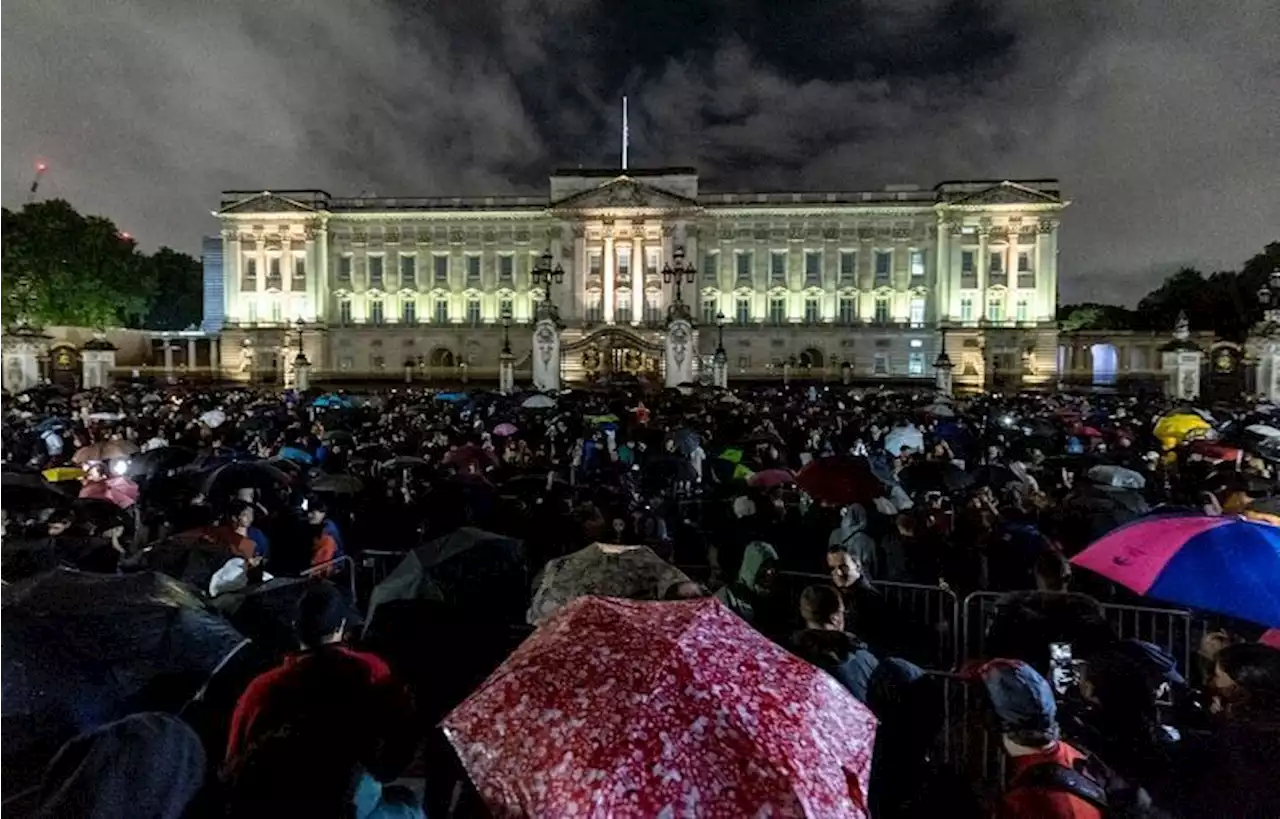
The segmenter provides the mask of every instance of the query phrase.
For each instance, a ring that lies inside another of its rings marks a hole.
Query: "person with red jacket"
[[[1102,819],[1104,814],[1098,806],[1063,783],[1064,776],[1078,781],[1082,788],[1100,788],[1079,771],[1087,759],[1086,755],[1060,738],[1055,699],[1051,686],[1034,668],[1019,660],[996,659],[983,664],[972,672],[983,685],[993,712],[1000,725],[1001,739],[1008,758],[1008,785],[995,811],[997,819]]]
[[[232,716],[226,752],[226,776],[233,776],[256,743],[285,731],[302,731],[326,737],[352,750],[363,768],[379,781],[392,781],[412,759],[414,712],[409,692],[380,657],[341,645],[354,615],[335,587],[326,581],[319,581],[306,591],[299,603],[295,627],[302,650],[285,658],[281,665],[255,678],[241,695]]]

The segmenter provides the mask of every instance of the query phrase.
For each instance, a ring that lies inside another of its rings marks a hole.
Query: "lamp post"
[[[723,342],[723,335],[726,318],[722,312],[718,312],[716,316],[717,330],[717,346],[713,356],[713,385],[720,388],[727,388],[727,354]]]
[[[509,395],[514,391],[514,357],[510,345],[509,330],[511,322],[511,316],[509,310],[504,310],[502,315],[503,337],[503,344],[499,357],[499,392]]]
[[[938,392],[944,395],[950,395],[952,391],[952,371],[954,366],[946,350],[946,329],[944,325],[941,329],[941,344],[939,353],[933,364],[935,371],[935,387]]]
[[[304,340],[305,321],[299,316],[295,322],[298,347],[298,351],[293,363],[295,374],[295,391],[304,392],[309,389],[309,377],[310,363],[305,354],[303,346]]]
[[[1258,303],[1264,308],[1263,319],[1268,326],[1269,334],[1274,335],[1280,333],[1280,266],[1277,266],[1270,275],[1268,282],[1261,286],[1257,293]]]
[[[541,257],[531,272],[532,283],[536,286],[545,284],[545,303],[552,303],[551,288],[552,283],[559,284],[563,282],[565,274],[562,266],[557,263],[553,266],[553,257],[549,248]]]
[[[1254,392],[1258,393],[1271,402],[1280,401],[1280,265],[1271,272],[1268,282],[1259,288],[1257,295],[1259,303],[1263,308],[1263,320],[1252,330],[1250,342],[1251,354],[1256,363]]]
[[[696,278],[696,268],[692,265],[685,266],[685,254],[683,246],[677,246],[673,253],[673,263],[664,264],[662,275],[663,283],[670,284],[674,282],[675,288],[675,295],[674,304],[682,304],[682,281],[692,285]]]

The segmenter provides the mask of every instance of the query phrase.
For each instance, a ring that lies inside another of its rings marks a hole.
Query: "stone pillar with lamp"
[[[674,283],[674,299],[668,307],[664,345],[665,367],[665,386],[674,387],[694,381],[694,362],[696,350],[693,334],[693,323],[691,311],[682,298],[682,283],[694,284],[697,270],[691,265],[685,266],[683,247],[676,247],[672,255],[672,262],[663,266],[662,275],[664,283]]]
[[[533,385],[535,390],[546,392],[559,392],[561,383],[561,366],[560,335],[564,325],[560,318],[559,311],[552,299],[552,284],[563,282],[565,273],[561,265],[555,264],[550,249],[543,255],[530,274],[534,286],[545,285],[545,297],[535,308],[535,324],[533,336]]]

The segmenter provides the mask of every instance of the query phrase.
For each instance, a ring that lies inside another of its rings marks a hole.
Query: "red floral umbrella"
[[[79,494],[79,498],[95,498],[109,501],[122,509],[127,509],[136,502],[139,494],[139,486],[124,476],[113,476],[105,480],[89,481],[84,484]]]
[[[695,815],[709,819],[772,816],[862,819],[867,816],[866,799],[876,719],[834,679],[770,642],[713,598],[676,602],[649,602],[583,596],[554,614],[474,693],[443,720],[442,727],[486,803],[496,816],[607,816],[616,818]]]
[[[796,484],[817,501],[837,505],[847,505],[855,503],[870,505],[876,498],[888,495],[887,487],[874,475],[866,459],[840,456],[815,459],[803,467],[796,477]]]

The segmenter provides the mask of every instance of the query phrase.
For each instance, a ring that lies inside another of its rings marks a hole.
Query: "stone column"
[[[672,315],[668,323],[664,340],[665,356],[665,385],[670,388],[694,381],[694,362],[696,351],[693,345],[693,330],[686,305],[679,308],[672,306]]]
[[[240,313],[240,287],[242,252],[238,232],[233,229],[226,229],[222,231],[223,241],[223,306],[224,322],[243,321],[246,317]]]
[[[1045,314],[1044,320],[1052,320],[1056,317],[1057,301],[1057,219],[1042,220],[1040,229],[1044,231],[1042,269],[1037,272],[1037,291],[1042,297],[1042,308]]]
[[[210,369],[211,373],[215,378],[219,376],[221,369],[220,346],[220,339],[212,336],[209,340],[209,349]]]
[[[195,370],[197,358],[197,343],[194,337],[187,338],[187,368],[189,373]]]
[[[1174,339],[1161,348],[1161,360],[1166,379],[1166,394],[1177,399],[1192,401],[1199,398],[1201,388],[1200,379],[1204,353],[1196,343],[1190,339],[1190,327],[1186,316],[1183,312],[1179,317],[1174,332]]]
[[[937,225],[935,276],[934,289],[934,322],[941,322],[958,317],[951,314],[950,294],[952,287],[951,279],[950,238],[950,226],[947,222],[940,220]]]
[[[407,359],[403,366],[403,375],[405,384],[412,384],[414,377],[414,368],[415,364],[413,360]]]
[[[294,389],[298,392],[306,392],[310,387],[309,377],[310,375],[311,365],[305,354],[300,352],[296,356],[293,361],[294,377]]]
[[[499,358],[499,391],[505,395],[509,395],[515,392],[514,363],[515,357],[509,348],[504,348],[501,352]]]
[[[573,268],[571,278],[573,284],[570,289],[571,294],[570,305],[571,303],[570,317],[576,317],[581,318],[585,313],[584,309],[588,268],[586,248],[585,228],[582,224],[573,225],[574,235],[574,251]],[[536,303],[540,297],[534,297],[534,307],[529,314],[531,319],[536,312]]]
[[[603,321],[607,324],[612,324],[614,320],[614,306],[615,296],[614,289],[615,267],[615,251],[612,225],[606,225],[604,230],[603,273]]]
[[[560,325],[551,311],[540,308],[538,320],[534,330],[532,353],[533,385],[535,390],[546,392],[558,392],[560,388]]]
[[[1032,261],[1032,268],[1035,279],[1035,295],[1036,301],[1034,317],[1038,321],[1046,320],[1045,314],[1046,304],[1044,293],[1046,275],[1045,274],[1044,250],[1045,246],[1045,228],[1046,222],[1042,220],[1038,224],[1034,239],[1034,245]]]
[[[173,381],[173,371],[174,367],[173,358],[173,354],[174,348],[170,339],[167,336],[163,338],[163,351],[164,371],[167,379],[171,382]]]
[[[720,388],[728,388],[728,369],[727,354],[723,348],[718,348],[715,352],[713,358],[713,366],[712,375],[713,385]]]
[[[41,358],[47,353],[49,338],[39,330],[26,325],[3,333],[3,385],[6,390],[16,394],[41,384]]]
[[[329,235],[326,222],[322,219],[316,231],[316,270],[314,276],[314,287],[312,291],[313,295],[315,320],[319,322],[327,322],[329,307],[328,299],[330,275],[329,262]],[[434,275],[434,269],[428,271],[427,275]],[[419,276],[423,275],[420,269]]]
[[[989,219],[984,219],[978,230],[979,240],[979,245],[977,257],[977,283],[980,303],[975,305],[975,314],[985,319],[986,313],[986,294],[989,278],[989,238],[990,228]]]
[[[637,230],[633,227],[631,274],[632,308],[632,326],[638,326],[643,316],[644,294],[644,270],[645,262],[642,229]]]

